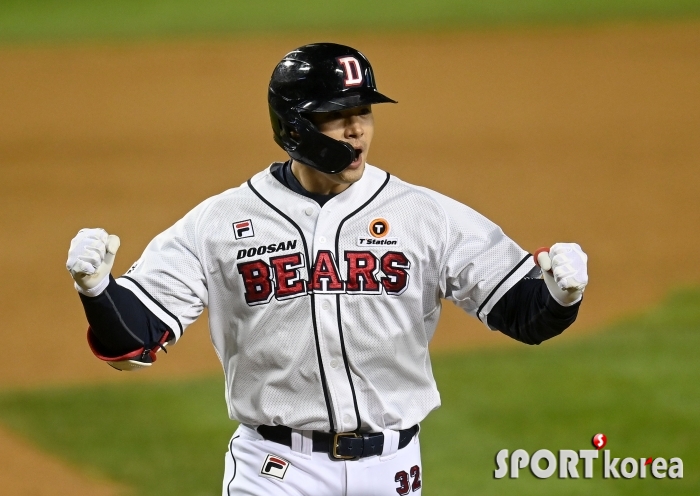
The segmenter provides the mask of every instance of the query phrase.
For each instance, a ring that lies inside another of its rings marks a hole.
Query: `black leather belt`
[[[384,440],[384,433],[331,433],[319,431],[313,431],[313,451],[328,453],[332,459],[341,460],[353,460],[381,454],[383,450]],[[292,447],[292,429],[285,426],[272,426],[260,425],[257,430],[265,439]],[[399,440],[398,449],[404,448],[418,431],[418,424],[410,428],[399,431]]]

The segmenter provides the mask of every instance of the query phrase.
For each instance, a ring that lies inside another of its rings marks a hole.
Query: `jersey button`
[[[328,301],[324,301],[322,304],[322,308],[323,310],[327,310],[330,309],[330,303]]]
[[[322,243],[326,243],[326,238],[324,236],[320,236],[322,237],[319,237],[319,242]]]
[[[347,414],[343,416],[343,421],[345,424],[349,424],[351,421],[352,419],[349,414],[348,416]]]
[[[304,211],[305,215],[310,216],[313,214],[313,208],[309,206]]]
[[[336,368],[338,367],[338,360],[336,359],[332,359],[330,363],[330,366],[335,369]]]

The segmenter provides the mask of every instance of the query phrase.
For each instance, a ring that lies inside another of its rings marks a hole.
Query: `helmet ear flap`
[[[319,132],[313,124],[298,112],[293,110],[279,113],[270,104],[270,114],[273,130],[274,140],[295,160],[325,173],[334,174],[341,172],[349,166],[355,159],[355,150],[350,144],[331,138]],[[299,136],[293,136],[294,132]]]
[[[273,107],[271,103],[269,106],[269,111],[273,132],[273,137],[275,142],[286,151],[295,148],[298,144],[298,136],[296,139],[292,135],[293,129],[288,125],[289,121],[282,117]]]

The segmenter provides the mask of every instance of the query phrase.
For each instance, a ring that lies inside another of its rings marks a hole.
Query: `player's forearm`
[[[560,334],[574,322],[577,316],[580,302],[571,306],[565,307],[556,302],[551,296],[543,280],[537,279],[523,279],[511,288],[494,306],[488,317],[488,322],[490,326],[517,340],[527,344],[539,344],[544,341]]]
[[[92,334],[92,345],[97,348],[101,356],[118,357],[142,348],[151,349],[158,346],[165,334],[169,332],[163,323],[144,306],[132,292],[118,285],[110,275],[110,280],[106,290],[96,297],[90,297],[80,294],[81,299]]]

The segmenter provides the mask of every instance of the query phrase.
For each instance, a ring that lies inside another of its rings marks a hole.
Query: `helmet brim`
[[[371,90],[362,92],[354,92],[342,95],[329,100],[318,101],[314,100],[304,102],[296,107],[296,110],[300,112],[330,112],[358,107],[366,105],[385,103],[398,103],[398,102],[376,91]]]

